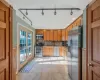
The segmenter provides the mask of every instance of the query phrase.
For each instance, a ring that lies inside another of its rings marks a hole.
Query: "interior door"
[[[9,17],[10,18],[9,14],[10,10],[9,12],[9,7],[5,6],[0,0],[0,80],[9,80],[9,19],[10,21]]]
[[[96,0],[95,2],[90,5],[89,4],[88,13],[88,42],[87,40],[88,44],[88,80],[100,80],[100,0]]]

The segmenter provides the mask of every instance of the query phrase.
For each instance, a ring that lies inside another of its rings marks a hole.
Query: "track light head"
[[[43,8],[42,10],[42,15],[44,15]]]
[[[28,15],[28,11],[26,9],[26,15]]]
[[[54,15],[58,14],[57,13],[56,10],[55,8]]]
[[[25,16],[23,16],[23,19],[25,19]]]
[[[73,15],[73,12],[71,8],[70,16],[71,15]]]

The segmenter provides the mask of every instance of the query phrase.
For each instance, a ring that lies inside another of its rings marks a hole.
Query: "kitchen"
[[[35,56],[40,57],[44,57],[42,56],[49,57],[58,57],[56,56],[61,57],[66,57],[68,52],[68,33],[71,29],[72,31],[72,28],[82,25],[82,14],[80,17],[76,19],[73,23],[66,28],[64,29],[36,29],[36,41],[35,52]]]

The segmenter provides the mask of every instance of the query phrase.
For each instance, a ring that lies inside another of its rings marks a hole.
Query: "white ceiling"
[[[17,11],[18,11],[19,8],[56,8],[54,7],[61,8],[76,7],[82,9],[79,11],[74,11],[74,14],[72,15],[70,15],[70,11],[57,11],[57,15],[55,17],[54,12],[55,11],[44,11],[44,16],[41,15],[41,11],[28,11],[29,15],[28,16],[32,21],[34,26],[33,27],[37,29],[61,29],[66,27],[78,17],[83,13],[83,11],[88,3],[93,0],[8,0],[8,2],[10,2]],[[19,14],[17,15],[21,16]],[[16,12],[18,13],[20,12]]]

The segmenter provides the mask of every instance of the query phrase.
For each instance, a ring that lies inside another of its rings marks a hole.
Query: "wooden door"
[[[50,30],[50,41],[51,41],[55,40],[54,39],[53,40],[54,36],[53,30]]]
[[[87,40],[88,44],[87,42],[88,46],[87,44],[88,48],[87,46],[88,54],[88,79],[86,80],[100,80],[100,0],[96,0],[95,2],[90,5],[89,4],[88,11],[88,36]]]
[[[9,31],[10,26],[9,25],[10,21],[9,17],[10,19],[10,10],[8,6],[5,6],[0,0],[0,80],[9,80],[10,76],[9,78],[9,70],[10,72],[9,68],[10,64],[9,63],[10,49],[10,46],[9,41],[10,43],[9,38],[10,37],[9,34],[10,36]]]

